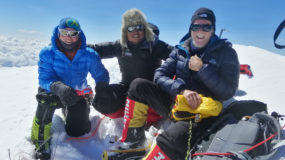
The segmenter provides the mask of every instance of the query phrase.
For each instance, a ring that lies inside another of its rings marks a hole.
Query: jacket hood
[[[56,40],[58,39],[58,33],[59,35],[58,28],[59,26],[58,25],[54,28],[53,33],[51,39],[52,48],[55,50],[59,50],[59,49],[56,44]],[[85,48],[86,48],[86,39],[85,35],[82,30],[81,30],[79,34],[80,37],[78,38],[81,40],[81,44],[80,49]]]
[[[220,39],[215,33],[211,38],[207,46],[206,47],[208,48],[204,49],[208,51],[206,52],[211,52],[221,47],[222,46],[228,46],[232,47],[232,44],[226,39]],[[188,32],[185,36],[183,36],[179,43],[179,45],[176,45],[176,48],[183,50],[186,52],[188,59],[190,56],[190,50],[191,44],[190,44],[192,39],[189,34]]]
[[[179,42],[179,46],[183,47],[184,48],[188,47],[189,49],[190,45],[190,44],[192,40],[192,39],[189,34],[188,32],[187,34],[183,36]],[[220,39],[215,33],[210,39],[209,43],[207,44],[207,48],[211,47],[213,43],[219,42],[223,41],[224,42],[230,43],[226,41],[228,40],[226,39]]]

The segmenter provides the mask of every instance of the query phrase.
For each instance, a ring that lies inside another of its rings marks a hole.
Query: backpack
[[[282,134],[281,127],[278,120],[279,116],[276,112],[273,117],[267,113],[267,105],[258,101],[251,100],[249,101],[236,101],[230,104],[208,130],[200,138],[193,146],[191,150],[193,160],[227,160],[231,159],[238,160],[263,160],[272,158],[279,149],[274,147],[277,143],[281,143]]]

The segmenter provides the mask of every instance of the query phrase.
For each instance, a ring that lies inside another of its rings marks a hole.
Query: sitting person
[[[39,88],[38,93],[36,96],[38,103],[35,117],[33,121],[31,138],[36,148],[35,158],[44,159],[49,159],[50,155],[50,144],[52,119],[55,109],[60,108],[64,109],[65,123],[65,128],[68,135],[76,137],[81,136],[90,131],[91,125],[89,118],[90,104],[92,103],[93,95],[92,89],[87,85],[87,74],[90,72],[96,83],[109,83],[109,74],[101,62],[100,58],[96,52],[90,48],[86,47],[86,39],[78,21],[76,19],[67,17],[62,19],[59,24],[55,28],[51,40],[51,45],[42,49],[39,56],[38,69]]]
[[[124,115],[124,127],[121,139],[123,147],[118,146],[119,149],[128,148],[137,149],[142,147],[146,139],[144,130],[149,108],[151,108],[158,114],[166,118],[169,117],[177,95],[183,95],[191,108],[196,109],[202,103],[202,99],[201,95],[212,98],[215,101],[222,101],[231,98],[235,93],[238,87],[239,77],[239,63],[237,54],[230,43],[223,39],[219,39],[215,34],[215,16],[212,10],[205,8],[201,8],[196,11],[192,17],[190,26],[188,36],[184,41],[173,50],[169,57],[155,73],[154,82],[139,78],[132,81],[128,94]],[[187,143],[189,135],[189,121],[178,121],[157,137],[157,144],[146,159],[154,159],[162,154],[165,159],[185,159],[187,152]],[[204,131],[212,124],[212,118],[207,118],[198,123],[193,126],[191,143]],[[134,153],[121,151],[108,155],[108,159],[120,159],[132,157]],[[143,157],[145,153],[140,152],[140,155],[136,154],[137,158],[139,156]]]
[[[161,65],[162,61],[168,57],[173,48],[173,47],[158,39],[158,36],[154,34],[152,28],[156,26],[148,24],[148,23],[144,14],[139,9],[130,9],[125,12],[122,17],[121,39],[113,42],[106,42],[93,45],[88,45],[92,48],[97,51],[102,59],[117,57],[122,77],[121,82],[117,84],[97,83],[95,89],[96,93],[93,105],[96,110],[105,115],[113,119],[123,117],[126,99],[130,83],[136,78],[141,78],[149,80],[152,80],[156,69]],[[161,118],[151,110],[149,111],[153,113],[149,118],[148,122],[151,123]],[[158,28],[153,30],[158,34]]]

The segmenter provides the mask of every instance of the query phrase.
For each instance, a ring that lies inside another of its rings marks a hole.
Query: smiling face
[[[191,29],[191,38],[192,36],[194,46],[198,48],[202,48],[206,46],[208,43],[210,39],[214,32],[214,28],[213,28],[208,32],[204,31],[201,27],[200,29],[196,31],[192,31]],[[197,20],[192,24],[197,25],[211,25],[211,22],[208,20],[203,19],[199,19]]]
[[[135,30],[131,32],[127,31],[127,40],[132,43],[134,44],[138,44],[144,39],[145,35],[145,34],[144,30]]]

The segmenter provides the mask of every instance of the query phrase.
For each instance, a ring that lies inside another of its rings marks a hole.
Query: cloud
[[[30,30],[20,29],[16,31],[26,34],[41,34],[41,32],[34,30]]]

